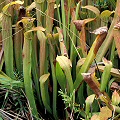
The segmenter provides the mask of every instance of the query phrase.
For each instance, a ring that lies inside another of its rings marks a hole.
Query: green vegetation
[[[16,0],[18,1],[10,0],[0,0],[0,30],[1,28],[0,35],[0,120],[8,119],[29,120],[33,119],[38,120],[44,119],[47,120],[81,120],[79,119],[88,120],[118,120],[120,115],[120,87],[119,83],[120,75],[120,60],[120,6],[120,0],[77,0]]]

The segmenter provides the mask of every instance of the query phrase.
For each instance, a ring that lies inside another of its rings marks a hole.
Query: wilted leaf
[[[105,10],[101,13],[100,17],[103,18],[107,18],[113,13],[115,12],[113,11]]]
[[[110,74],[113,76],[120,78],[120,73],[118,69],[112,68],[111,69]],[[106,66],[100,66],[99,64],[98,69],[102,72],[103,72],[105,67]],[[96,69],[97,69],[97,68],[96,67]]]
[[[117,84],[119,83],[113,82],[110,87],[110,88],[112,91],[116,90],[120,90],[120,86]]]
[[[82,50],[83,56],[86,56],[87,54],[86,41],[86,37],[85,24],[94,20],[94,18],[87,18],[89,19],[79,20],[74,20],[73,22],[75,25],[77,30],[80,31],[80,46]]]
[[[108,120],[108,118],[112,117],[112,112],[106,105],[104,108],[103,106],[100,110],[100,111],[99,115],[96,115],[96,114],[92,116],[91,120]]]
[[[89,33],[93,33],[96,34],[96,35],[105,33],[106,31],[106,34],[108,30],[107,26],[103,26],[105,27],[101,27],[97,29],[92,32]]]
[[[97,41],[94,49],[94,54],[96,55],[98,51],[105,39],[107,35],[107,33],[105,32],[101,33],[97,36],[98,43]]]
[[[62,42],[63,40],[63,35],[62,30],[58,27],[55,28],[57,29],[59,36],[59,42]]]
[[[83,56],[86,57],[87,56],[87,52],[86,41],[86,35],[85,26],[83,26],[80,33],[80,46],[82,50]]]
[[[95,18],[86,18],[88,19],[83,19],[85,20],[85,24],[86,24],[95,20]]]
[[[0,51],[0,65],[3,57],[3,50],[4,52],[3,47],[2,45],[2,49]]]
[[[68,55],[66,47],[64,41],[60,42],[60,45],[61,55],[68,57]]]
[[[101,111],[99,115],[100,116],[100,120],[108,120],[108,118],[112,117],[112,111],[106,106],[104,107],[103,107],[99,110]]]
[[[99,96],[103,93],[101,93],[99,88],[100,86],[100,85],[95,76],[94,73],[82,73],[84,80],[90,87],[97,96]]]
[[[68,55],[66,47],[63,39],[63,35],[62,30],[58,27],[56,27],[59,35],[59,39],[60,45],[61,55],[68,57]]]
[[[81,7],[84,8],[85,8],[95,13],[97,17],[98,16],[100,15],[100,13],[99,9],[93,6],[89,5]]]
[[[38,31],[43,31],[44,33],[45,30],[46,29],[40,26],[37,27],[35,27],[28,31],[26,32]]]
[[[96,114],[92,116],[91,120],[100,120],[100,119],[99,115],[96,115]]]
[[[75,25],[77,30],[80,31],[81,31],[83,25],[84,26],[85,25],[85,21],[83,20],[74,20],[73,22]]]
[[[119,30],[120,28],[120,22],[118,23],[114,26],[115,31],[116,30]]]
[[[119,58],[120,58],[120,23],[117,24],[113,27],[115,28],[114,33],[114,38],[117,50]]]
[[[94,18],[87,18],[89,19],[79,20],[74,20],[73,22],[75,25],[77,30],[80,31],[81,31],[82,27],[86,26],[84,25],[94,20],[96,19]]]

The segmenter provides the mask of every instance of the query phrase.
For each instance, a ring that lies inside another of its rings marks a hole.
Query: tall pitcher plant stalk
[[[120,87],[118,82],[120,77],[119,68],[120,46],[119,42],[120,34],[120,0],[114,1],[116,0],[105,1],[95,0],[97,1],[87,0],[82,1],[80,0],[37,0],[15,1],[11,2],[6,0],[6,5],[2,9],[0,23],[2,38],[0,38],[0,46],[2,43],[2,48],[0,48],[0,90],[5,91],[5,97],[1,97],[0,107],[1,105],[0,114],[5,117],[2,110],[9,112],[8,117],[10,114],[12,109],[14,114],[13,108],[20,104],[20,108],[16,108],[15,113],[15,119],[19,118],[22,119],[48,119],[53,120],[64,119],[68,120],[69,119],[74,120],[78,119],[93,120],[98,119],[102,120],[107,119],[117,119],[120,112],[120,97],[119,93]],[[16,96],[9,94],[9,91],[14,91],[16,95],[24,91],[26,96],[25,103],[22,103],[21,96],[19,96],[16,103]],[[9,104],[9,97],[14,99],[13,103],[14,107],[9,107],[10,111],[4,108]],[[110,28],[105,26],[109,22],[111,22]],[[97,26],[101,26],[100,28],[96,29]],[[110,46],[112,42],[112,48]]]

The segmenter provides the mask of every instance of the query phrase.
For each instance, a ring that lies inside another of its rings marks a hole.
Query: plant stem
[[[23,53],[23,69],[24,79],[24,83],[26,95],[30,104],[31,109],[33,116],[38,117],[38,114],[35,102],[35,100],[33,92],[32,83],[31,75],[32,61],[32,57],[31,59],[32,55],[31,57],[32,51],[32,47],[33,49],[32,44],[33,36],[32,32],[25,32],[24,34],[24,38]],[[26,18],[22,19],[22,22],[25,29],[25,31],[30,30],[32,28],[34,19],[33,19]]]

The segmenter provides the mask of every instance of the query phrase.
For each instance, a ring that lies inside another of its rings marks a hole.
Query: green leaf
[[[12,79],[6,75],[6,74],[1,71],[0,72],[0,84],[4,85],[2,86],[8,88],[19,87],[17,88],[22,87],[23,87],[23,82],[14,80],[15,79]]]
[[[105,65],[104,71],[101,78],[101,83],[100,88],[101,92],[104,92],[106,88],[111,74],[110,73],[112,66],[112,62],[107,60],[106,58],[103,58],[103,61]]]
[[[72,93],[73,91],[73,82],[71,74],[71,70],[70,67],[72,66],[71,63],[71,62],[67,57],[63,56],[57,56],[56,60],[57,60],[61,67],[63,69],[66,76],[67,81],[69,86],[69,90],[68,94],[69,92]]]
[[[65,90],[66,86],[66,80],[65,75],[62,70],[59,64],[60,63],[56,63],[56,77],[59,84],[63,92]]]
[[[0,119],[1,120],[3,120],[1,116]]]
[[[110,17],[111,14],[115,12],[113,11],[105,10],[101,13],[100,18],[106,18]]]
[[[85,102],[86,102],[86,109],[85,107],[86,115],[87,115],[86,118],[87,119],[89,114],[90,108],[90,106],[93,102],[95,98],[95,94],[88,96]]]
[[[45,87],[45,83],[46,83],[50,74],[48,73],[49,74],[45,74],[41,76],[39,80],[40,82],[41,93],[42,101],[44,105],[48,112],[52,114],[52,111],[50,107],[50,102],[48,98],[47,100],[48,96],[47,98],[48,94],[46,94],[47,92]]]

